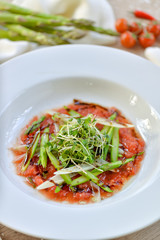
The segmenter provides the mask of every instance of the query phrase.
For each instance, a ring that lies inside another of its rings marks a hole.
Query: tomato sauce
[[[138,134],[134,128],[121,128],[119,131],[120,143],[124,152],[122,157],[118,158],[121,160],[135,156],[135,160],[124,165],[114,170],[104,172],[97,177],[107,186],[110,187],[113,193],[109,193],[101,189],[100,188],[101,198],[103,199],[111,196],[122,188],[127,181],[139,171],[144,155],[138,153],[144,153],[145,143],[141,136]],[[25,177],[28,184],[35,188],[48,179],[53,176],[56,170],[49,160],[45,169],[40,165],[38,165],[38,156],[34,156],[31,161],[31,162],[26,171],[22,172],[21,170],[22,164],[24,160],[24,152],[19,151],[12,149],[15,156],[15,160],[14,163],[16,167],[16,171],[18,175]],[[86,203],[93,202],[93,189],[89,181],[85,183],[78,185],[75,192],[72,191],[67,184],[64,184],[60,192],[55,193],[55,186],[39,191],[43,194],[48,198],[58,202],[81,203]],[[83,116],[90,114],[98,117],[109,118],[112,114],[116,112],[117,114],[116,120],[120,123],[130,123],[121,113],[119,110],[114,107],[109,108],[105,108],[96,104],[80,102],[75,100],[73,104],[68,105],[69,108],[74,110],[78,112]],[[31,143],[33,139],[35,132],[25,135],[24,132],[32,123],[38,119],[37,117],[34,117],[27,126],[23,129],[19,140],[21,144],[27,145]],[[46,114],[46,118],[40,125],[41,132],[42,134],[44,129],[49,125],[49,132],[54,134],[54,120],[52,119],[50,114]],[[61,108],[56,110],[56,111],[61,113],[68,114],[67,109]],[[103,125],[99,125],[98,128],[102,130]]]

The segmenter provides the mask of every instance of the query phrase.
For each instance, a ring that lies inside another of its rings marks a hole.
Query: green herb
[[[61,162],[63,167],[66,167],[69,163],[76,164],[82,163],[84,162],[88,162],[89,164],[93,164],[95,160],[100,157],[103,153],[106,147],[106,143],[108,142],[108,135],[104,135],[97,129],[96,125],[96,121],[94,121],[93,115],[88,115],[90,116],[80,118],[76,118],[70,117],[71,118],[65,120],[64,124],[59,127],[60,129],[56,136],[53,138],[51,144],[52,144],[52,148],[57,154],[58,158]]]

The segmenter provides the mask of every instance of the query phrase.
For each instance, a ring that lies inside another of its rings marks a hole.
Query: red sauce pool
[[[113,190],[113,193],[109,193],[104,191],[105,190],[100,189],[101,197],[103,199],[111,196],[118,191],[124,186],[125,182],[129,180],[132,176],[136,175],[140,168],[144,155],[145,154],[139,155],[137,154],[144,152],[145,145],[144,141],[134,128],[121,128],[119,132],[120,138],[120,142],[124,151],[123,157],[118,159],[121,160],[132,157],[132,156],[136,155],[135,160],[131,162],[112,171],[102,172],[98,177],[102,182]],[[47,167],[44,170],[42,166],[37,165],[38,157],[33,157],[29,166],[25,172],[21,171],[22,164],[24,160],[24,151],[17,151],[12,148],[15,158],[14,162],[16,169],[17,174],[26,178],[27,183],[29,183],[32,187],[36,187],[54,175],[55,169],[48,159]],[[60,202],[66,201],[70,203],[86,203],[93,202],[93,193],[91,185],[89,181],[85,183],[77,186],[77,192],[72,192],[67,185],[63,186],[60,192],[56,193],[55,192],[56,185],[47,189],[41,190],[39,191],[50,199]],[[75,101],[75,103],[68,106],[69,108],[74,110],[78,112],[83,116],[90,114],[100,117],[107,118],[111,116],[115,111],[117,114],[116,120],[120,123],[130,123],[121,113],[119,110],[114,107],[109,108],[105,108],[99,105],[86,103]],[[29,134],[28,136],[24,134],[25,130],[32,124],[32,122],[38,119],[38,117],[34,117],[26,127],[22,131],[19,142],[22,144],[29,144],[32,142],[35,132]],[[43,129],[49,125],[49,129],[50,133],[54,133],[54,122],[52,119],[50,114],[46,114],[46,119],[40,124],[41,133],[43,133]],[[64,107],[57,110],[58,112],[68,114]],[[102,128],[102,126],[97,126],[98,128]]]

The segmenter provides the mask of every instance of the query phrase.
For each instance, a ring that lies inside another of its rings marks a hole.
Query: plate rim
[[[112,51],[116,56],[118,52],[118,54],[122,54],[126,58],[130,58],[130,56],[132,56],[131,58],[139,59],[141,61],[142,59],[142,58],[133,54],[130,54],[130,53],[108,47],[104,47],[85,45],[77,45],[72,46],[67,46],[50,47],[50,51],[55,51],[55,49],[61,49],[63,48],[67,52],[71,50],[74,51],[75,54],[77,50],[78,51],[86,51],[86,48],[92,49],[94,51],[99,51],[99,49],[103,49],[107,54],[107,51],[111,53]],[[1,69],[0,70],[3,71],[3,67],[5,67],[9,65],[9,64],[13,65],[14,64],[18,61],[20,60],[20,61],[26,58],[26,56],[31,56],[28,58],[32,58],[33,55],[37,55],[40,53],[38,52],[47,51],[44,49],[40,49],[33,52],[24,54],[24,55],[16,57],[16,58],[9,61],[5,63],[0,66]],[[145,224],[141,224],[144,226],[137,227],[136,230],[136,232],[137,231],[148,226],[156,221],[158,221],[160,218],[160,214],[159,212],[159,216],[151,221],[147,221],[149,222]],[[20,232],[31,235],[30,234],[28,231],[24,231],[21,229],[13,227],[12,226],[10,223],[9,225],[7,224],[2,222],[2,224],[6,225],[13,229],[15,229]],[[129,231],[128,229],[128,232],[119,234],[118,236],[117,234],[110,236],[113,238],[123,236],[130,233],[133,233],[135,230]],[[143,62],[151,66],[153,66],[150,62],[144,59],[142,60],[145,60],[141,62]],[[8,106],[9,102],[2,110],[0,114],[1,115],[5,110]],[[160,74],[160,70],[158,67],[154,66],[155,70],[157,68]],[[47,237],[42,235],[41,235],[37,235],[37,237]],[[74,238],[69,238],[71,239],[75,239],[75,235]],[[159,113],[160,109],[159,110],[159,111],[156,109]],[[17,96],[16,94],[15,99]],[[156,180],[159,181],[159,180],[160,179]],[[34,236],[36,236],[35,233]],[[84,236],[83,239],[85,239]]]

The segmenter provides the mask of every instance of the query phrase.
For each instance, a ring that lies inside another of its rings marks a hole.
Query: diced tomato
[[[34,181],[37,187],[38,186],[40,185],[44,182],[41,176],[37,175],[36,177],[35,175]]]

